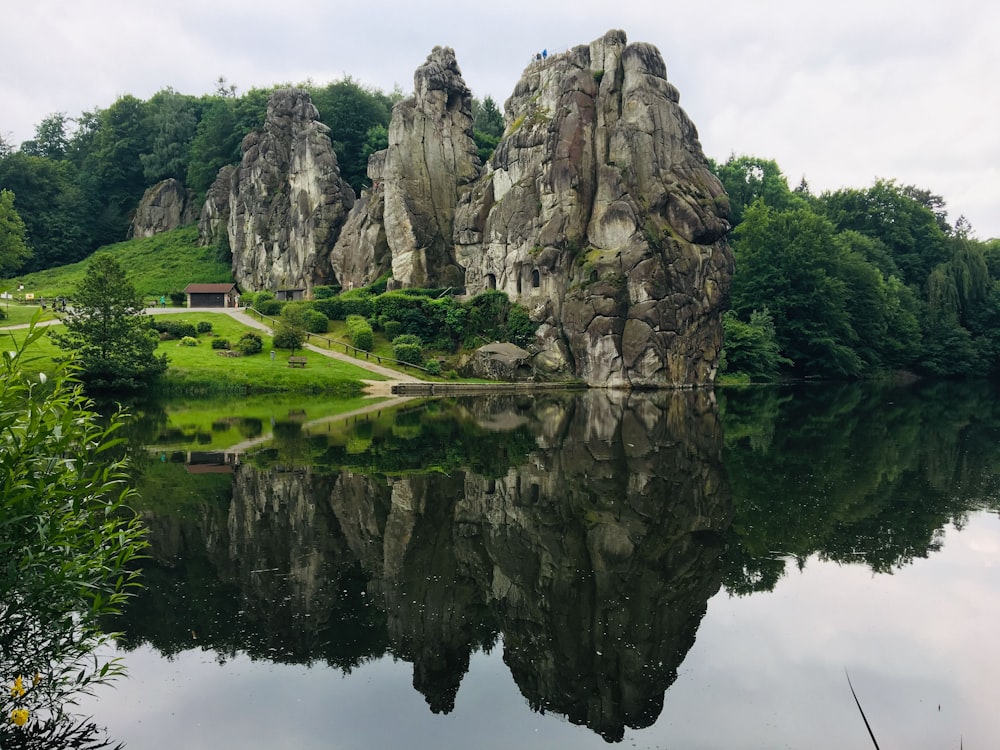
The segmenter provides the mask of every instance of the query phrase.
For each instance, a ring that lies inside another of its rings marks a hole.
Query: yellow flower
[[[10,721],[19,727],[24,726],[28,721],[30,714],[27,709],[13,709],[10,716]]]
[[[41,680],[41,676],[39,672],[36,672],[33,678],[32,683],[33,686],[37,686],[40,682]]]
[[[15,680],[10,692],[11,692],[11,696],[17,698],[21,697],[25,694],[25,690],[23,684],[23,678],[19,675]]]

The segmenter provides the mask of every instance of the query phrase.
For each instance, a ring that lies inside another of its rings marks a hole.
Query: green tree
[[[772,314],[780,351],[794,362],[802,375],[855,376],[863,372],[864,364],[852,347],[857,337],[850,320],[848,287],[842,276],[843,248],[835,239],[835,232],[829,221],[805,207],[781,212],[759,200],[746,210],[743,222],[735,229],[733,242],[736,265],[732,289],[732,307],[743,320],[765,303]]]
[[[0,161],[0,188],[11,190],[17,197],[18,211],[26,227],[26,242],[34,254],[24,265],[24,271],[29,272],[79,261],[91,253],[96,247],[93,231],[93,215],[100,211],[96,204],[80,187],[76,167],[69,161],[59,161],[17,152]]]
[[[149,152],[141,154],[144,178],[152,185],[169,177],[183,182],[186,178],[190,157],[191,143],[195,136],[199,118],[199,104],[197,98],[180,94],[169,87],[155,94],[148,102],[148,126],[153,134]]]
[[[379,90],[361,86],[348,76],[321,88],[308,87],[311,97],[319,113],[320,120],[331,129],[330,138],[338,160],[342,175],[359,195],[367,180],[367,168],[368,154],[364,151],[369,142],[369,133],[377,126],[388,128],[392,105],[391,99]]]
[[[59,161],[65,157],[69,147],[69,140],[67,131],[70,120],[64,112],[56,112],[43,119],[41,123],[36,127],[35,139],[22,143],[20,150],[24,153],[43,157]]]
[[[97,253],[88,263],[85,275],[73,298],[73,309],[65,320],[66,333],[52,335],[60,347],[72,353],[80,368],[79,375],[89,388],[100,390],[134,390],[142,388],[167,369],[167,356],[155,354],[159,339],[143,312],[143,302],[118,262],[109,253]]]
[[[297,349],[301,348],[305,340],[307,329],[307,312],[310,308],[307,303],[297,302],[292,302],[283,306],[278,320],[274,329],[274,337],[273,341],[275,348],[290,349],[293,356]]]
[[[8,190],[0,190],[0,276],[9,275],[21,267],[26,259],[30,257],[31,251],[26,242],[26,230],[25,225],[14,206],[14,193]]]
[[[64,368],[47,379],[37,375],[32,363],[32,352],[45,330],[33,326],[21,343],[10,344],[0,357],[0,483],[4,493],[0,508],[0,556],[4,561],[4,575],[0,576],[0,671],[5,683],[0,694],[0,747],[104,747],[98,726],[71,713],[72,703],[79,695],[121,674],[120,664],[95,652],[112,640],[100,626],[101,618],[118,613],[137,585],[137,574],[130,564],[146,548],[145,531],[128,505],[135,497],[126,456],[118,444],[124,416],[100,417]],[[8,721],[14,711],[19,711],[23,727]]]
[[[746,155],[739,156],[731,155],[723,165],[713,165],[715,173],[726,189],[730,202],[730,222],[735,227],[742,223],[744,211],[756,201],[761,200],[767,205],[775,209],[784,210],[806,205],[805,193],[793,193],[789,188],[786,178],[775,161]]]
[[[741,321],[732,310],[726,312],[723,317],[724,345],[720,369],[729,374],[744,374],[754,381],[769,381],[777,379],[784,368],[792,366],[794,362],[782,356],[778,344],[773,319],[766,307],[762,310],[755,310],[751,313],[749,323]]]
[[[879,180],[874,186],[865,190],[848,189],[823,194],[819,200],[820,208],[839,230],[853,230],[878,240],[887,247],[904,283],[924,289],[931,271],[939,264],[948,260],[947,237],[935,212],[921,201],[910,196],[916,194],[931,201],[914,187],[900,187],[895,181]]]

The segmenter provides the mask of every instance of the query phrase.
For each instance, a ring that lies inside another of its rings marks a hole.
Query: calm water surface
[[[207,427],[187,425],[170,410],[151,410],[136,431],[147,445],[142,488],[154,553],[145,568],[145,589],[113,626],[130,676],[80,706],[131,748],[604,747],[611,744],[653,748],[872,747],[846,681],[848,672],[882,748],[992,748],[1000,737],[1000,650],[994,624],[1000,612],[999,400],[988,386],[861,386],[671,394],[564,394],[425,402],[341,422],[323,422],[311,403],[245,417],[233,406]]]

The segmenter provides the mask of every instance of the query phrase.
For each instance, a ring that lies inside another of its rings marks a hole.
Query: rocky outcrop
[[[394,108],[388,150],[373,160],[369,173],[374,186],[359,203],[330,259],[334,274],[346,288],[366,284],[391,269],[393,286],[460,286],[469,295],[496,288],[528,308],[538,327],[532,351],[534,369],[545,379],[576,377],[594,386],[645,388],[712,382],[721,346],[720,316],[727,297],[734,260],[726,242],[728,201],[720,182],[710,172],[693,125],[681,108],[659,52],[649,44],[627,44],[624,32],[614,30],[592,43],[530,64],[505,107],[506,131],[489,164],[480,168],[471,136],[469,94],[450,48],[436,48],[415,75],[415,96]]]
[[[297,89],[279,89],[271,95],[263,131],[248,134],[242,144],[242,162],[232,175],[229,203],[228,235],[233,258],[233,273],[238,284],[245,289],[309,288],[329,281],[330,271],[327,259],[355,198],[353,190],[341,177],[338,164],[328,136],[329,129],[318,120],[318,113],[307,92]]]
[[[534,375],[529,352],[508,342],[498,342],[483,346],[476,350],[462,369],[466,376],[491,380],[511,382],[515,381],[530,380]]]
[[[150,237],[194,222],[197,216],[192,193],[184,188],[178,180],[171,178],[161,181],[146,190],[135,213],[129,232],[129,238]]]
[[[471,94],[462,77],[452,48],[436,47],[414,75],[414,95],[394,106],[389,132],[389,145],[387,151],[374,155],[368,171],[373,187],[349,222],[349,228],[330,257],[335,274],[345,288],[369,283],[375,278],[368,273],[392,270],[392,287],[464,286],[464,274],[455,261],[454,218],[458,199],[481,171],[472,131]]]
[[[231,165],[226,165],[221,169],[206,195],[198,223],[199,235],[199,243],[204,246],[214,245],[219,243],[224,237],[228,244],[228,224],[230,212],[230,195],[235,167]]]
[[[649,44],[627,44],[624,32],[612,31],[593,43],[530,64],[506,106],[506,132],[487,169],[458,211],[455,222],[456,258],[465,271],[466,292],[472,294],[495,287],[528,307],[539,326],[535,348],[547,369],[573,373],[594,386],[649,387],[709,382],[714,378],[721,344],[720,315],[727,296],[734,261],[726,242],[728,201],[720,182],[710,173],[693,125],[681,108],[659,52]]]
[[[389,287],[447,287],[471,295],[496,288],[527,308],[538,329],[528,351],[539,379],[578,379],[596,387],[657,388],[713,382],[721,347],[721,316],[728,294],[734,261],[726,240],[729,203],[722,186],[709,169],[692,122],[682,109],[660,53],[648,43],[628,44],[623,31],[611,31],[596,41],[530,63],[505,106],[505,132],[488,165],[480,164],[472,134],[471,97],[451,48],[436,47],[414,75],[414,96],[394,106],[387,149],[372,156],[367,170],[372,185],[357,201],[342,180],[324,128],[304,91],[286,90],[273,95],[264,131],[246,137],[242,164],[232,176],[228,232],[237,283],[249,290],[336,283],[349,290],[390,273]],[[203,217],[208,224],[219,202],[209,201]]]

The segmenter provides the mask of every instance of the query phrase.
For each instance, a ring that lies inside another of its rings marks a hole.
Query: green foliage
[[[330,128],[330,136],[343,177],[359,195],[367,180],[367,157],[382,144],[380,128],[387,129],[391,114],[392,100],[380,91],[362,86],[349,77],[345,77],[322,88],[308,87],[313,103],[317,108],[321,121]]]
[[[323,285],[313,286],[313,296],[315,300],[319,300],[333,298],[339,293],[341,288],[338,286]]]
[[[307,332],[318,334],[324,334],[328,332],[329,326],[329,320],[325,314],[319,310],[311,307],[304,311],[304,327]]]
[[[196,325],[197,333],[202,334],[211,333],[212,329],[212,323],[208,321],[199,321]]]
[[[6,275],[20,268],[31,255],[31,251],[26,242],[26,229],[23,221],[17,212],[14,205],[14,193],[8,190],[0,190],[0,274]]]
[[[122,674],[118,660],[107,660],[104,649],[112,640],[101,627],[101,618],[118,613],[137,587],[137,574],[131,564],[146,548],[145,531],[129,506],[136,498],[128,463],[120,446],[121,412],[102,420],[64,369],[57,370],[48,381],[37,378],[31,352],[44,335],[42,330],[33,326],[22,342],[0,356],[0,483],[4,490],[0,510],[0,554],[6,574],[0,576],[0,644],[0,670],[5,684],[0,696],[0,747],[104,747],[98,727],[70,713],[73,703],[82,695]],[[19,728],[7,719],[18,710],[27,721]]]
[[[158,338],[142,311],[143,303],[124,271],[110,254],[100,253],[91,258],[83,281],[75,292],[73,311],[63,320],[67,332],[51,336],[57,345],[71,353],[79,367],[79,377],[92,389],[130,390],[143,388],[167,369],[167,357],[155,354]]]
[[[743,155],[738,157],[732,154],[723,165],[713,165],[715,173],[725,188],[729,198],[730,211],[729,220],[734,227],[742,223],[745,210],[755,202],[760,201],[774,209],[785,210],[803,206],[805,203],[801,195],[793,193],[789,188],[787,181],[775,161]]]
[[[197,346],[200,344],[199,340],[195,337],[189,336],[185,336],[179,342],[181,346]]]
[[[393,320],[384,320],[381,325],[385,337],[391,341],[400,335],[402,331],[402,325],[399,321]]]
[[[289,302],[282,308],[279,319],[274,328],[274,336],[273,343],[275,348],[288,349],[294,354],[295,350],[301,348],[305,338],[307,327],[308,314],[315,311],[309,308],[309,303],[301,302]],[[324,315],[318,314],[323,320],[324,326],[327,322]]]
[[[263,315],[270,317],[275,317],[281,314],[283,308],[285,303],[272,298],[267,298],[261,299],[259,294],[254,304],[255,309]]]
[[[235,349],[245,356],[256,354],[263,350],[263,341],[259,334],[252,332],[245,332],[236,343]]]
[[[374,346],[374,334],[370,325],[367,319],[359,315],[348,315],[346,319],[348,334],[354,347],[365,351],[371,351]]]
[[[211,344],[212,349],[217,350],[230,350],[230,343],[228,339],[216,337],[212,339]]]
[[[480,160],[484,164],[488,161],[499,142],[503,132],[503,117],[492,98],[488,96],[481,102],[474,97],[472,101],[473,125],[473,137],[477,147]]]
[[[420,366],[424,361],[421,345],[410,343],[398,343],[398,339],[392,343],[393,353],[393,357],[398,361]]]
[[[151,328],[161,334],[166,338],[179,339],[186,337],[196,337],[198,332],[197,328],[192,324],[186,321],[167,316],[160,316],[156,317],[151,317],[150,324]]]
[[[439,359],[431,359],[424,362],[424,366],[428,374],[436,376],[441,374],[442,367]]]
[[[729,375],[742,374],[754,381],[771,381],[778,378],[783,368],[791,366],[795,363],[781,355],[778,344],[773,320],[768,310],[764,309],[751,312],[749,323],[740,321],[733,311],[729,311],[723,315],[724,346],[720,370]]]

